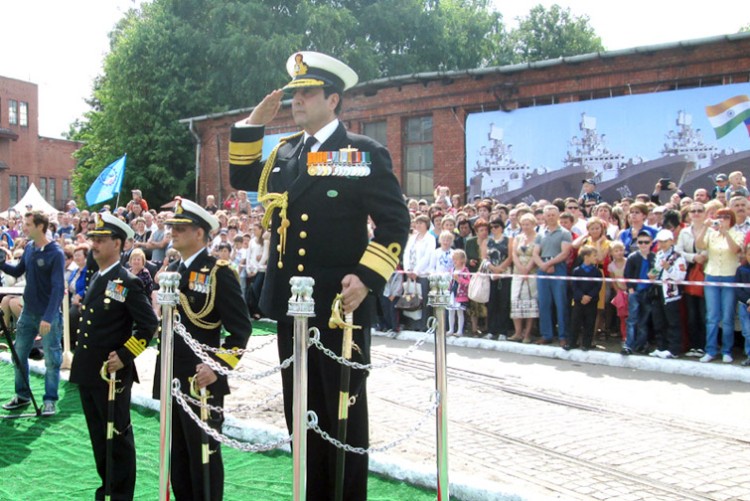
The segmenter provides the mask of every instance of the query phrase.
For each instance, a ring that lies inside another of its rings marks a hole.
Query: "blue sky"
[[[628,159],[637,155],[648,161],[659,157],[669,130],[677,130],[676,121],[678,112],[682,110],[692,115],[694,128],[701,130],[704,141],[721,149],[750,150],[750,139],[746,127],[740,126],[718,141],[705,114],[705,106],[719,103],[731,97],[742,94],[750,95],[750,83],[729,85],[610,98],[521,109],[510,112],[499,111],[471,114],[466,118],[466,167],[476,165],[479,148],[488,144],[487,136],[491,122],[504,130],[505,143],[513,145],[513,158],[519,163],[525,163],[532,167],[545,166],[549,171],[562,168],[571,137],[582,135],[579,126],[582,113],[596,118],[597,132],[605,135],[605,143],[611,153],[622,153]],[[473,173],[467,172],[467,180]]]

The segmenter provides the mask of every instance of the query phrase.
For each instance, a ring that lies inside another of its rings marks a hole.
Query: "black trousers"
[[[132,381],[116,388],[123,390],[115,396],[114,427],[116,431],[113,437],[112,458],[113,462],[112,495],[111,500],[133,500],[136,477],[136,457],[134,440],[130,418],[130,401]],[[88,429],[97,470],[103,484],[96,489],[95,500],[104,500],[105,491],[104,486],[106,470],[106,444],[108,397],[108,387],[102,383],[91,386],[78,386],[82,406]]]
[[[499,334],[508,335],[513,329],[513,324],[510,318],[510,294],[512,277],[500,279],[496,281],[491,281],[490,294],[489,301],[487,305],[488,314],[488,332],[492,334]]]
[[[672,301],[665,304],[662,299],[655,301],[652,305],[652,318],[656,340],[657,350],[668,350],[674,355],[679,355],[682,351],[682,326],[679,308],[679,301]]]
[[[341,366],[312,346],[308,351],[308,409],[317,413],[319,426],[333,437],[337,437],[338,413]],[[307,433],[307,501],[329,501],[334,499],[337,448],[326,441],[313,431]],[[356,403],[349,408],[346,443],[356,447],[368,448],[369,444],[368,414],[366,392],[366,371],[351,369],[350,396],[356,396]],[[344,499],[348,501],[367,500],[368,456],[346,452],[345,460]],[[363,353],[353,351],[352,360],[361,363],[369,363],[370,313],[374,308],[374,299],[371,294],[355,313],[354,323],[362,326],[362,330],[354,330],[354,341]],[[309,324],[320,329],[322,343],[337,354],[341,355],[342,330],[327,328],[327,319],[313,318]],[[293,419],[292,407],[293,401],[293,368],[282,369],[282,377],[285,415],[288,428],[291,434]],[[281,361],[293,355],[293,323],[278,322],[278,348]]]
[[[209,501],[204,498],[204,480],[202,460],[201,429],[173,398],[172,409],[172,433],[170,483],[176,501]],[[209,445],[210,451],[209,462],[210,490],[211,494],[210,501],[219,501],[223,499],[224,473],[220,444],[209,437]],[[223,413],[216,413],[211,411],[208,425],[220,432],[223,421]],[[223,396],[214,396],[208,400],[211,405],[223,407]],[[194,413],[200,417],[200,408],[190,405]],[[186,382],[182,382],[183,391],[188,387]]]
[[[595,296],[588,304],[584,305],[578,301],[574,301],[571,313],[569,344],[572,348],[578,346],[579,333],[582,333],[582,347],[591,348],[595,328],[595,324],[597,312],[597,299]]]

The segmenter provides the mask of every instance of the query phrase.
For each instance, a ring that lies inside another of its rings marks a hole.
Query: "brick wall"
[[[750,75],[750,36],[737,36],[698,42],[686,42],[667,48],[650,48],[619,51],[543,63],[465,72],[449,75],[418,76],[366,83],[348,92],[345,98],[342,119],[351,131],[360,131],[363,123],[385,120],[387,124],[387,139],[397,176],[402,180],[403,126],[406,118],[428,115],[433,116],[434,178],[437,183],[448,185],[453,193],[463,193],[465,184],[465,151],[464,128],[467,114],[475,111],[511,110],[523,107],[631,94],[665,91],[681,88],[747,82]],[[223,197],[229,193],[228,174],[228,137],[230,125],[249,113],[245,111],[241,113],[231,112],[217,117],[194,122],[203,143],[201,159],[200,199],[209,193],[219,194],[218,167],[216,137],[220,137],[221,186]],[[288,108],[284,108],[268,129],[269,133],[295,130]]]

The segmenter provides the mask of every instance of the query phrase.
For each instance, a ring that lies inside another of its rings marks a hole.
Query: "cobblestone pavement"
[[[472,347],[448,346],[448,397],[450,472],[453,493],[462,499],[509,499],[512,493],[519,499],[676,500],[750,500],[750,393],[746,383],[675,374],[638,369],[590,364],[584,356],[561,359]],[[428,343],[398,363],[374,370],[368,380],[372,445],[378,447],[406,434],[430,406],[435,386],[433,345]],[[372,457],[406,463],[421,471],[435,471],[435,426],[433,417],[416,434],[397,446]],[[226,407],[263,400],[280,392],[280,376],[276,374],[254,382],[235,381]],[[249,347],[262,346],[243,358],[238,370],[249,374],[264,371],[278,364],[275,344],[268,337],[252,338]],[[403,355],[414,342],[374,336],[373,363],[388,362]],[[284,429],[280,395],[264,409],[239,417]],[[150,391],[154,353],[148,353],[138,359],[142,391]],[[471,494],[471,487],[480,485],[492,493]],[[681,361],[653,360],[654,364],[673,364]],[[543,347],[559,357],[560,348]]]

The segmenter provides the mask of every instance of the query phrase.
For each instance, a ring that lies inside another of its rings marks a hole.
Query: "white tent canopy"
[[[17,204],[0,214],[1,217],[7,217],[10,211],[14,211],[19,214],[23,215],[28,211],[27,206],[30,205],[32,210],[39,210],[49,215],[56,215],[59,211],[45,200],[40,193],[33,182]]]

